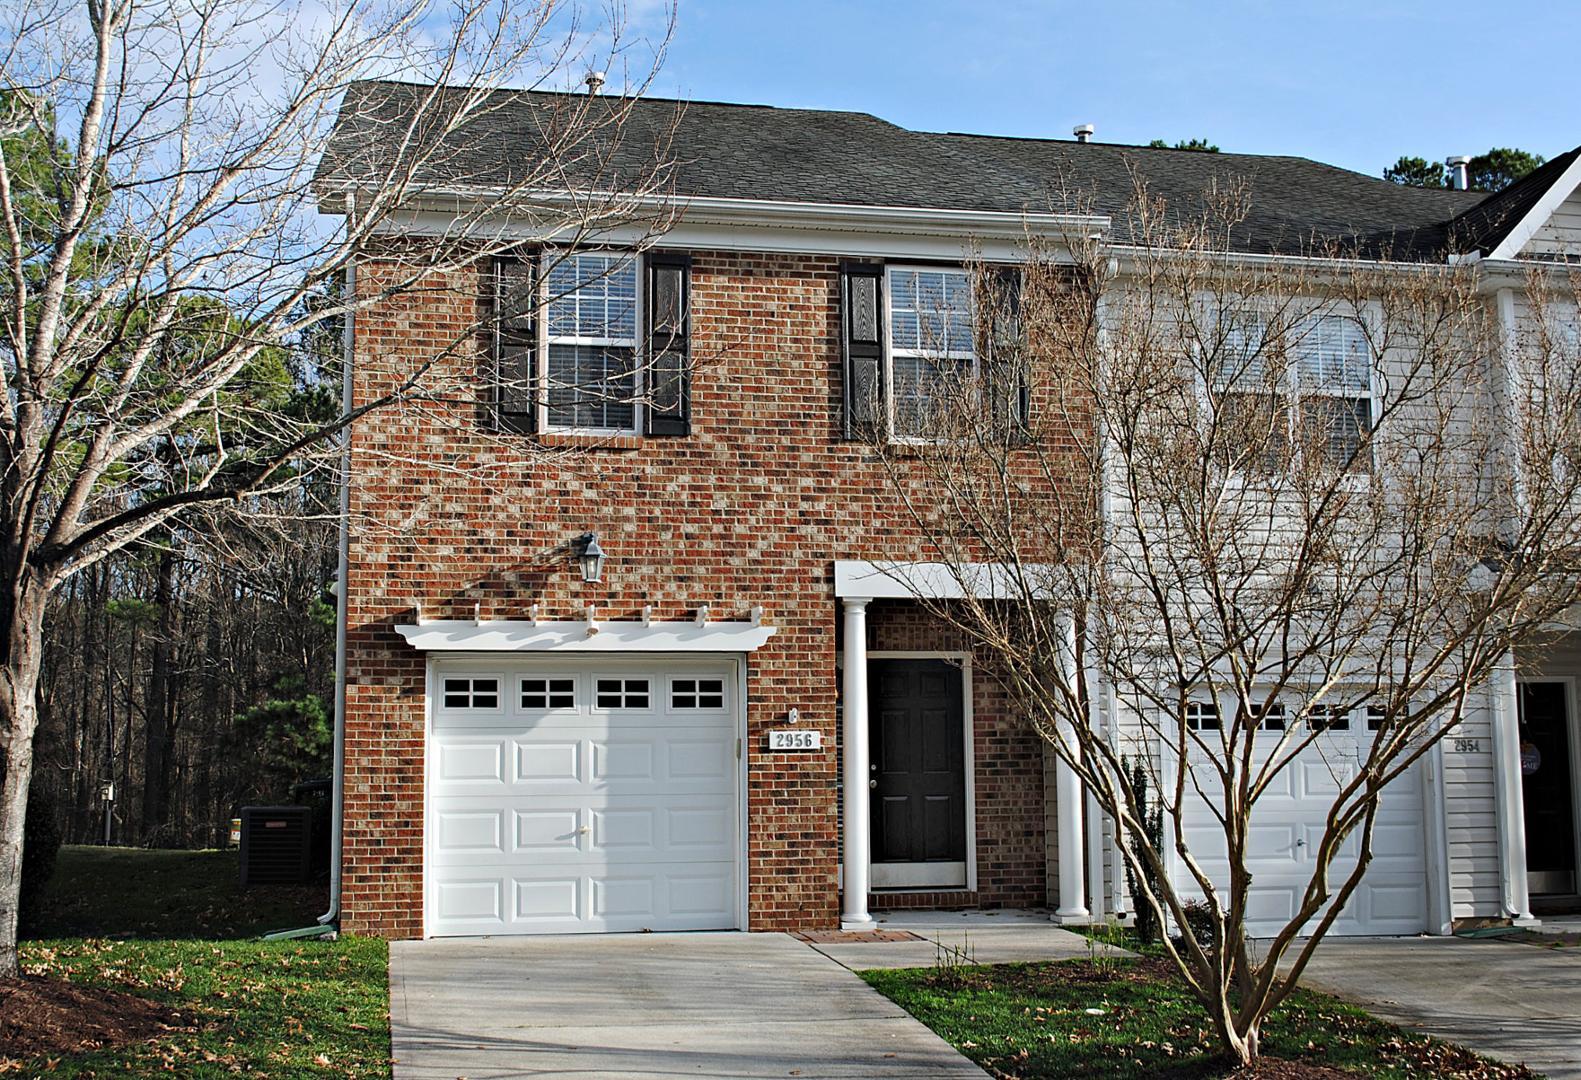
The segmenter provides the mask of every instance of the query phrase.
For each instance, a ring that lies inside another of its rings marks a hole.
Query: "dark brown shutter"
[[[871,438],[881,430],[885,409],[883,386],[883,266],[875,264],[848,264],[842,268],[841,294],[842,304],[842,340],[844,360],[844,436],[848,439]]]
[[[503,257],[495,260],[493,279],[493,343],[494,407],[497,426],[502,430],[529,433],[536,431],[537,413],[537,315],[536,262],[530,257]]]
[[[1022,318],[1022,274],[1017,267],[997,267],[988,272],[991,309],[986,324],[986,342],[981,343],[983,368],[988,380],[994,419],[1014,434],[1025,434],[1030,421],[1030,367]]]
[[[669,252],[651,252],[646,256],[647,370],[647,387],[646,433],[655,436],[687,436],[690,432],[691,390],[691,354],[689,344],[690,256]]]

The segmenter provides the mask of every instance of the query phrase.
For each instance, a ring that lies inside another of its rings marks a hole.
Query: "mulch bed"
[[[797,932],[793,936],[805,942],[814,944],[881,943],[912,942],[927,940],[916,934],[908,931],[894,930],[873,930],[869,931],[819,931]]]
[[[191,1030],[188,1018],[171,1008],[120,991],[77,984],[53,978],[25,977],[0,979],[0,1062],[76,1053],[119,1046],[156,1037],[174,1030]]]

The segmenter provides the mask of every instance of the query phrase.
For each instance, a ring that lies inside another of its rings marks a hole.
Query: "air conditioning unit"
[[[240,883],[243,887],[262,884],[293,884],[311,881],[311,809],[303,806],[254,806],[241,808],[240,865]]]

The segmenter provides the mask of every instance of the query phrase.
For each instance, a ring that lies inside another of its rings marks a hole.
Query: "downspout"
[[[322,924],[338,923],[341,905],[341,869],[343,836],[345,711],[346,699],[347,637],[349,600],[348,575],[349,560],[350,458],[351,430],[349,425],[341,435],[338,559],[336,584],[337,606],[333,754],[332,823],[329,909],[317,920]],[[354,310],[348,310],[343,325],[342,415],[349,414],[353,406]],[[355,297],[356,285],[355,264],[347,266],[345,282],[347,304]]]

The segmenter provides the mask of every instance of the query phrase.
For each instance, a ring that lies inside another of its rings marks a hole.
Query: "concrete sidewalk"
[[[827,956],[784,934],[686,933],[429,940],[391,944],[391,1014],[395,1080],[495,1080],[510,1077],[650,1079],[677,1077],[927,1078],[982,1080],[986,1075],[932,1032]]]
[[[1008,910],[958,913],[931,911],[882,913],[876,917],[878,930],[910,932],[922,940],[912,941],[813,942],[811,947],[854,971],[882,968],[932,967],[942,959],[948,962],[994,964],[1089,958],[1094,952],[1131,955],[1123,951],[1096,944],[1086,937],[1053,925],[1045,913]]]
[[[1581,1080],[1581,948],[1554,949],[1531,945],[1437,937],[1378,939],[1330,939],[1320,944],[1302,983],[1364,1005],[1376,1015],[1513,1063],[1523,1062],[1553,1080]]]

